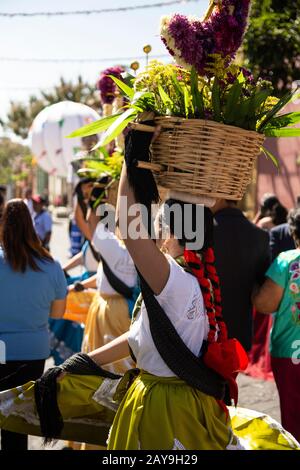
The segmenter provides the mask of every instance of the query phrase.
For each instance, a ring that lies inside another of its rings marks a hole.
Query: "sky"
[[[81,75],[91,84],[96,83],[100,71],[117,63],[112,60],[89,63],[46,63],[16,62],[4,60],[8,58],[67,59],[91,59],[137,57],[143,55],[143,46],[151,43],[152,49],[151,57],[167,53],[165,48],[159,37],[160,16],[179,13],[201,17],[209,4],[208,0],[200,0],[196,2],[128,12],[117,12],[84,16],[28,17],[0,18],[0,118],[4,119],[8,111],[10,101],[26,101],[31,94],[38,94],[39,89],[48,89],[56,84],[61,76],[69,80]],[[0,12],[68,11],[109,8],[163,2],[168,0],[43,0],[0,0]],[[145,58],[140,61],[141,67],[145,65]],[[126,60],[116,62],[126,64]]]

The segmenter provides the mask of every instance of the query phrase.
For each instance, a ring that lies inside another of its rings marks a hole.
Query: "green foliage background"
[[[273,84],[276,96],[282,96],[285,92],[291,88],[291,85],[294,80],[300,80],[300,0],[253,0],[249,27],[245,37],[243,51],[247,67],[253,71],[256,76],[260,75],[271,80]]]

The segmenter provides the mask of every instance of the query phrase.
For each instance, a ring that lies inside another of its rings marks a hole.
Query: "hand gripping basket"
[[[223,124],[209,120],[189,119],[174,117],[158,117],[154,119],[156,125],[161,127],[161,132],[151,146],[151,163],[139,162],[139,167],[148,168],[153,171],[157,184],[168,189],[174,189],[196,195],[205,195],[215,198],[223,198],[233,200],[241,200],[252,177],[253,167],[265,137],[257,132]],[[135,128],[150,131],[151,127],[137,124]]]

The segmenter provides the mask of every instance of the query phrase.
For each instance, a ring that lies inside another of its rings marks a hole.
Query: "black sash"
[[[218,374],[210,368],[206,366],[201,357],[196,357],[185,344],[176,330],[172,323],[155,297],[152,291],[144,279],[140,275],[140,281],[143,298],[148,314],[151,334],[156,348],[159,353],[166,364],[172,371],[175,375],[183,380],[189,385],[199,390],[220,400],[224,399],[226,381]]]
[[[89,242],[89,245],[91,249],[92,253],[94,257],[97,262],[102,262],[103,268],[104,273],[107,278],[109,283],[114,290],[121,295],[127,299],[132,299],[133,297],[133,288],[128,287],[125,283],[114,274],[107,263],[99,252],[96,251],[91,242]]]

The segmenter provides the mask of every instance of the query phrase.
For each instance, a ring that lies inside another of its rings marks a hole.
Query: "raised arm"
[[[170,270],[168,261],[164,255],[157,247],[154,240],[151,240],[147,233],[145,228],[138,238],[132,236],[129,225],[133,222],[134,216],[128,215],[128,211],[123,206],[119,197],[127,197],[127,208],[129,209],[132,205],[136,203],[133,192],[128,182],[125,163],[123,167],[119,187],[117,213],[117,218],[122,238],[138,270],[144,278],[155,294],[159,294],[165,286],[169,277]]]

